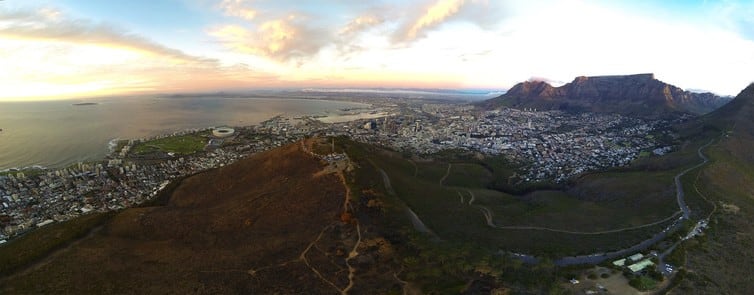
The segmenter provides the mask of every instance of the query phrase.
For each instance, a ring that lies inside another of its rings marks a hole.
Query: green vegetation
[[[32,231],[9,242],[4,245],[0,246],[0,276],[6,276],[43,258],[50,253],[65,246],[75,240],[84,237],[94,228],[105,223],[114,215],[114,211],[109,213],[97,213],[87,215],[64,222],[54,223]]]
[[[189,134],[187,135],[175,136],[156,139],[140,143],[134,146],[132,152],[136,154],[146,154],[160,151],[165,152],[171,152],[179,154],[191,154],[203,150],[207,140],[204,134]]]
[[[452,164],[450,173],[443,183],[448,186],[473,187],[486,187],[493,179],[492,173],[482,166],[474,163],[459,163],[457,164]]]
[[[501,285],[522,287],[529,290],[539,290],[544,293],[557,294],[564,292],[559,285],[558,278],[563,277],[568,273],[572,272],[570,268],[559,268],[547,261],[535,266],[526,265],[515,259],[502,255],[495,255],[483,248],[476,247],[474,243],[460,242],[434,242],[428,239],[426,235],[419,235],[415,233],[405,233],[409,240],[403,254],[402,264],[404,268],[403,278],[410,281],[419,283],[423,292],[429,294],[443,294],[476,293],[469,289],[469,282],[476,280],[492,286],[497,286]]]
[[[454,162],[422,160],[409,161],[398,153],[349,142],[352,147],[347,151],[362,170],[379,168],[386,172],[397,195],[396,206],[406,205],[412,209],[428,227],[443,239],[454,241],[472,241],[491,251],[502,249],[551,257],[600,252],[619,249],[650,237],[663,228],[665,224],[611,234],[595,235],[578,235],[537,230],[491,228],[482,211],[485,207],[492,215],[492,222],[497,226],[533,226],[582,232],[590,232],[637,226],[665,219],[677,211],[672,180],[675,171],[665,171],[654,173],[606,173],[589,175],[568,190],[535,190],[523,195],[515,195],[491,189],[497,177],[513,174],[515,170],[500,158],[488,158],[483,161],[463,154],[455,158],[446,154],[440,157]],[[367,180],[371,186],[382,187],[382,176],[376,171]],[[474,203],[469,204],[473,195]],[[618,190],[622,193],[612,193]]]
[[[658,282],[651,278],[647,276],[637,276],[629,281],[629,285],[630,285],[640,291],[647,291],[652,290],[656,288]]]
[[[369,192],[378,193],[383,204],[380,230],[379,234],[389,238],[396,247],[402,271],[398,277],[418,285],[423,293],[456,294],[462,291],[474,293],[467,289],[471,281],[490,286],[499,286],[502,282],[506,285],[513,283],[530,289],[557,290],[559,284],[555,281],[557,270],[551,263],[533,267],[525,265],[520,261],[498,254],[489,247],[474,240],[466,241],[459,239],[438,241],[407,227],[410,221],[405,211],[405,201],[387,192],[378,167],[369,162],[379,153],[379,161],[388,161],[392,171],[399,170],[413,178],[414,166],[396,153],[384,151],[371,146],[351,141],[345,138],[337,138],[336,144],[345,150],[358,169],[351,172],[348,178],[352,194],[365,195]],[[428,163],[417,163],[417,166],[422,166],[436,172],[422,174],[427,180],[437,184],[434,188],[439,187],[439,179],[447,170],[447,165],[433,167]],[[469,221],[484,228],[480,215],[471,210],[469,215],[458,217],[458,221]],[[458,196],[453,190],[454,201],[458,203]],[[432,178],[428,176],[433,175],[438,178]],[[542,280],[546,277],[552,280]]]
[[[127,144],[128,146],[129,140],[118,140],[114,149],[114,151],[118,152],[122,150]]]
[[[512,229],[498,229],[488,226],[480,208],[484,207],[492,212],[494,224],[499,226],[526,225],[581,231],[599,230],[644,224],[668,217],[676,211],[672,179],[676,171],[661,171],[653,173],[631,172],[613,172],[587,175],[566,190],[540,190],[529,188],[527,194],[515,195],[492,189],[501,177],[507,180],[517,169],[501,158],[488,158],[483,160],[463,154],[457,157],[446,154],[436,157],[444,160],[409,160],[399,153],[339,138],[336,145],[343,147],[358,167],[349,178],[353,180],[352,191],[358,192],[368,188],[378,189],[386,204],[385,213],[397,245],[403,245],[400,250],[404,272],[400,277],[419,284],[424,292],[457,293],[468,286],[469,281],[481,280],[493,285],[501,283],[549,292],[558,292],[559,277],[566,274],[564,268],[555,267],[548,258],[607,251],[634,244],[651,236],[663,228],[666,224],[613,234],[593,235],[578,235],[545,231]],[[410,223],[404,210],[405,206],[410,207],[428,227],[439,236],[440,241],[405,227]],[[500,249],[516,252],[531,253],[543,258],[544,262],[534,266],[524,265],[519,261],[498,253]],[[396,195],[388,194],[378,169],[384,170]],[[617,189],[627,190],[621,194],[612,193]],[[506,181],[498,184],[516,188]]]
[[[34,168],[27,168],[19,171],[11,170],[8,171],[4,171],[0,172],[0,176],[6,176],[11,175],[15,176],[18,173],[24,173],[25,177],[29,177],[48,172],[44,169]]]

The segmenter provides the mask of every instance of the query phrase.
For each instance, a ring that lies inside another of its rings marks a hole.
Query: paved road
[[[631,247],[612,252],[578,256],[564,257],[557,260],[553,263],[560,266],[580,264],[598,264],[606,260],[624,256],[630,254],[643,250],[658,242],[666,237],[668,233],[673,232],[680,228],[684,219],[688,219],[691,212],[684,199],[685,195],[680,178],[690,171],[702,166],[710,160],[701,151],[713,143],[714,139],[708,143],[698,148],[697,153],[702,160],[702,162],[681,172],[674,177],[674,181],[677,189],[677,201],[683,215],[670,226],[664,230],[654,235],[653,237]]]
[[[681,213],[681,210],[668,217],[658,221],[638,226],[615,229],[610,230],[586,232],[564,230],[544,227],[532,226],[499,226],[494,223],[493,213],[489,208],[479,205],[475,205],[480,210],[484,217],[488,226],[498,229],[517,230],[533,230],[546,231],[579,235],[597,235],[634,230],[657,225],[667,222],[671,220]],[[466,189],[471,198],[468,204],[472,206],[475,199],[474,194],[470,189]]]
[[[698,164],[683,171],[675,176],[674,180],[677,191],[677,200],[679,208],[682,210],[684,219],[688,219],[691,211],[685,202],[685,196],[684,192],[680,178],[690,171],[702,166],[710,160],[702,153],[702,150],[708,146],[713,143],[714,139],[708,143],[700,147],[697,151],[698,156],[704,161]]]
[[[702,162],[681,172],[674,177],[674,181],[676,188],[677,203],[683,215],[669,226],[652,237],[639,243],[627,248],[611,252],[603,253],[598,253],[587,255],[563,257],[554,261],[556,265],[562,266],[584,264],[599,264],[606,260],[625,256],[645,249],[665,238],[669,232],[673,232],[682,226],[682,221],[689,218],[691,211],[685,202],[685,196],[682,184],[680,178],[690,171],[707,164],[709,160],[701,151],[713,143],[714,139],[708,143],[698,148],[697,153],[702,160]],[[509,227],[496,226],[492,223],[491,212],[487,211],[490,215],[485,214],[488,225],[499,228],[506,229],[541,230],[577,234],[599,234],[612,233],[654,225],[667,221],[676,216],[678,212],[674,214],[670,217],[661,221],[650,224],[637,227],[591,233],[566,231],[546,228],[518,226],[507,226]],[[427,233],[437,237],[419,218],[408,206],[406,206],[413,225],[416,230]],[[382,176],[385,187],[389,194],[395,195],[387,173],[383,170],[379,168],[378,169]],[[537,263],[538,259],[534,256],[523,254],[516,254],[517,257],[526,263]],[[472,205],[475,198],[474,194],[470,191],[471,198],[468,205]],[[451,168],[449,164],[448,173]],[[442,178],[441,185],[445,177]]]

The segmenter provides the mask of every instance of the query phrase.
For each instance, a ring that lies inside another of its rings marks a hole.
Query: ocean
[[[224,125],[235,126],[253,125],[278,115],[292,116],[311,115],[339,115],[343,109],[368,108],[367,104],[309,99],[189,97],[175,98],[137,98],[110,98],[104,99],[21,102],[0,102],[0,171],[9,169],[36,166],[58,168],[79,162],[100,160],[109,152],[108,143],[115,139],[130,139],[150,137],[182,130]],[[73,105],[80,102],[97,103],[89,105]]]

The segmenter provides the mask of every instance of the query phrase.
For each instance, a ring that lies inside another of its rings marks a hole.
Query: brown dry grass
[[[340,221],[346,190],[335,174],[312,176],[323,168],[317,159],[300,150],[300,143],[250,157],[228,166],[188,178],[176,188],[166,206],[128,209],[119,214],[99,232],[31,272],[16,278],[0,287],[0,293],[31,293],[80,294],[103,293],[136,294],[215,294],[290,293],[331,294],[348,284],[344,253],[354,245],[356,239],[355,226]],[[368,264],[371,258],[358,257],[353,263]],[[382,283],[383,291],[392,286]]]

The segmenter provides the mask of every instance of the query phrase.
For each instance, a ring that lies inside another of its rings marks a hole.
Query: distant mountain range
[[[517,84],[506,93],[500,96],[484,101],[478,105],[489,110],[505,106],[516,108],[533,108],[544,110],[584,111],[618,113],[646,117],[663,117],[686,113],[691,114],[705,114],[722,106],[730,101],[733,97],[723,97],[710,93],[697,93],[686,91],[678,87],[663,82],[654,78],[654,74],[638,74],[634,75],[577,77],[571,82],[559,87],[555,87],[543,81],[528,81]]]

